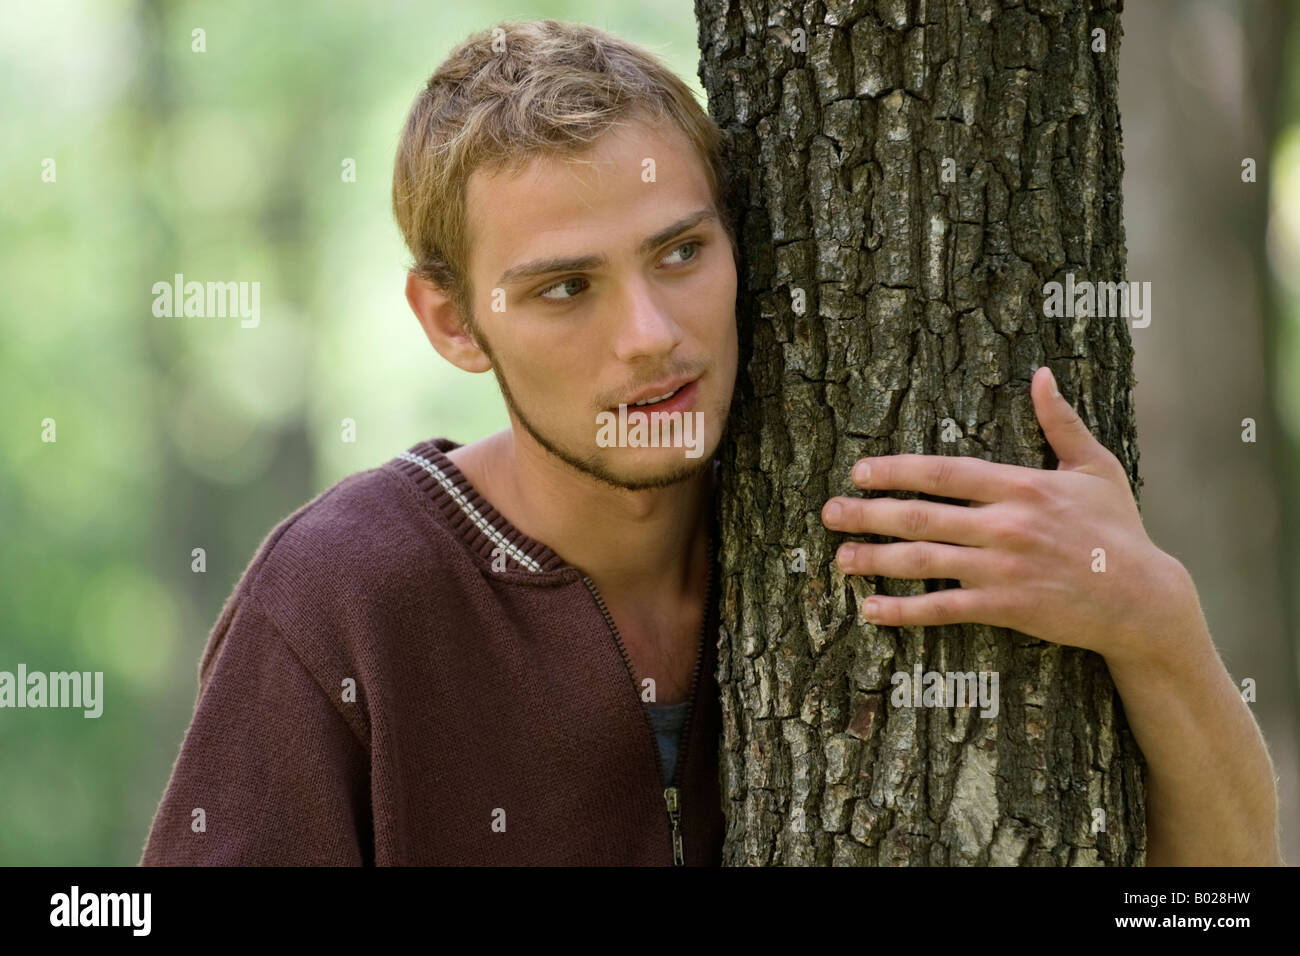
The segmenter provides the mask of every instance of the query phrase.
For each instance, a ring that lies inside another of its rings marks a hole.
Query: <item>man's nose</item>
[[[650,284],[638,277],[627,284],[625,293],[617,307],[621,310],[616,322],[615,352],[621,361],[631,362],[648,357],[662,357],[671,353],[682,339],[681,329],[666,309],[661,296],[657,299]]]

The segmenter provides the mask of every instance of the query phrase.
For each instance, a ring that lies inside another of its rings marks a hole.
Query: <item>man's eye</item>
[[[558,296],[546,295],[553,290],[565,288],[571,283],[586,282],[586,280],[579,277],[573,277],[561,281],[545,289],[538,293],[538,297],[551,301],[565,301],[576,297],[576,293],[572,295]]]
[[[559,302],[570,300],[576,298],[577,294],[586,288],[586,280],[580,277],[571,277],[546,288],[537,294],[537,297],[548,301]],[[691,254],[676,264],[680,264],[694,260],[698,255],[698,251],[705,243],[701,240],[692,240],[681,244],[674,248],[669,256],[688,248],[692,250]],[[569,288],[570,283],[583,283],[582,287],[567,295],[549,295],[552,291]]]
[[[695,258],[698,254],[698,248],[704,244],[699,240],[692,240],[681,244],[673,249],[671,253],[675,253],[683,249],[688,247],[693,249],[692,254],[683,261],[689,261]]]

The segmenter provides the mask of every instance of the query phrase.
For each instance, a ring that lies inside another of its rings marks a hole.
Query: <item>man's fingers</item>
[[[976,515],[970,507],[936,502],[883,497],[868,499],[845,497],[836,497],[829,500],[822,510],[823,523],[829,528],[851,534],[872,534],[916,540],[938,541],[971,546],[985,546],[993,543],[985,515]]]
[[[976,580],[985,578],[987,569],[981,565],[988,559],[979,549],[927,542],[903,542],[886,544],[845,543],[836,551],[836,564],[842,573],[908,579]]]
[[[902,454],[860,459],[850,473],[854,484],[864,489],[881,490],[909,490],[947,498],[990,503],[1018,497],[1028,484],[1039,477],[1039,470],[963,456]]]
[[[980,623],[999,627],[996,610],[989,600],[989,592],[982,590],[946,589],[922,595],[903,597],[873,595],[864,601],[861,610],[865,619],[874,624],[895,627],[932,626],[965,623]]]
[[[1050,368],[1044,366],[1036,371],[1031,381],[1031,396],[1039,423],[1059,462],[1058,470],[1079,471],[1095,475],[1116,478],[1123,470],[1115,456],[1092,434],[1075,409],[1060,393]]]

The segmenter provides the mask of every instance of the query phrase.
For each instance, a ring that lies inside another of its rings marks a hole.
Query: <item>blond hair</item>
[[[428,80],[409,112],[396,154],[392,195],[395,218],[415,262],[411,269],[449,292],[461,316],[473,324],[468,264],[466,187],[472,172],[519,171],[536,157],[577,156],[613,127],[636,120],[669,121],[685,134],[704,164],[716,206],[736,255],[736,241],[726,203],[727,180],[723,164],[724,134],[700,106],[687,85],[649,51],[593,26],[546,19],[502,23],[471,35],[452,50]]]

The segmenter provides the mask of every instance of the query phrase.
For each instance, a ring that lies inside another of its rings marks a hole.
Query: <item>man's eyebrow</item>
[[[608,261],[602,254],[577,257],[540,259],[511,267],[502,274],[497,283],[499,287],[524,279],[556,272],[589,270],[605,265]],[[704,222],[718,219],[716,211],[711,208],[698,210],[687,215],[644,240],[638,248],[638,253],[645,254],[678,235]]]
[[[717,219],[717,214],[712,208],[699,210],[686,216],[643,241],[638,250],[638,254],[645,254],[673,238],[677,235],[690,229],[703,222]]]

